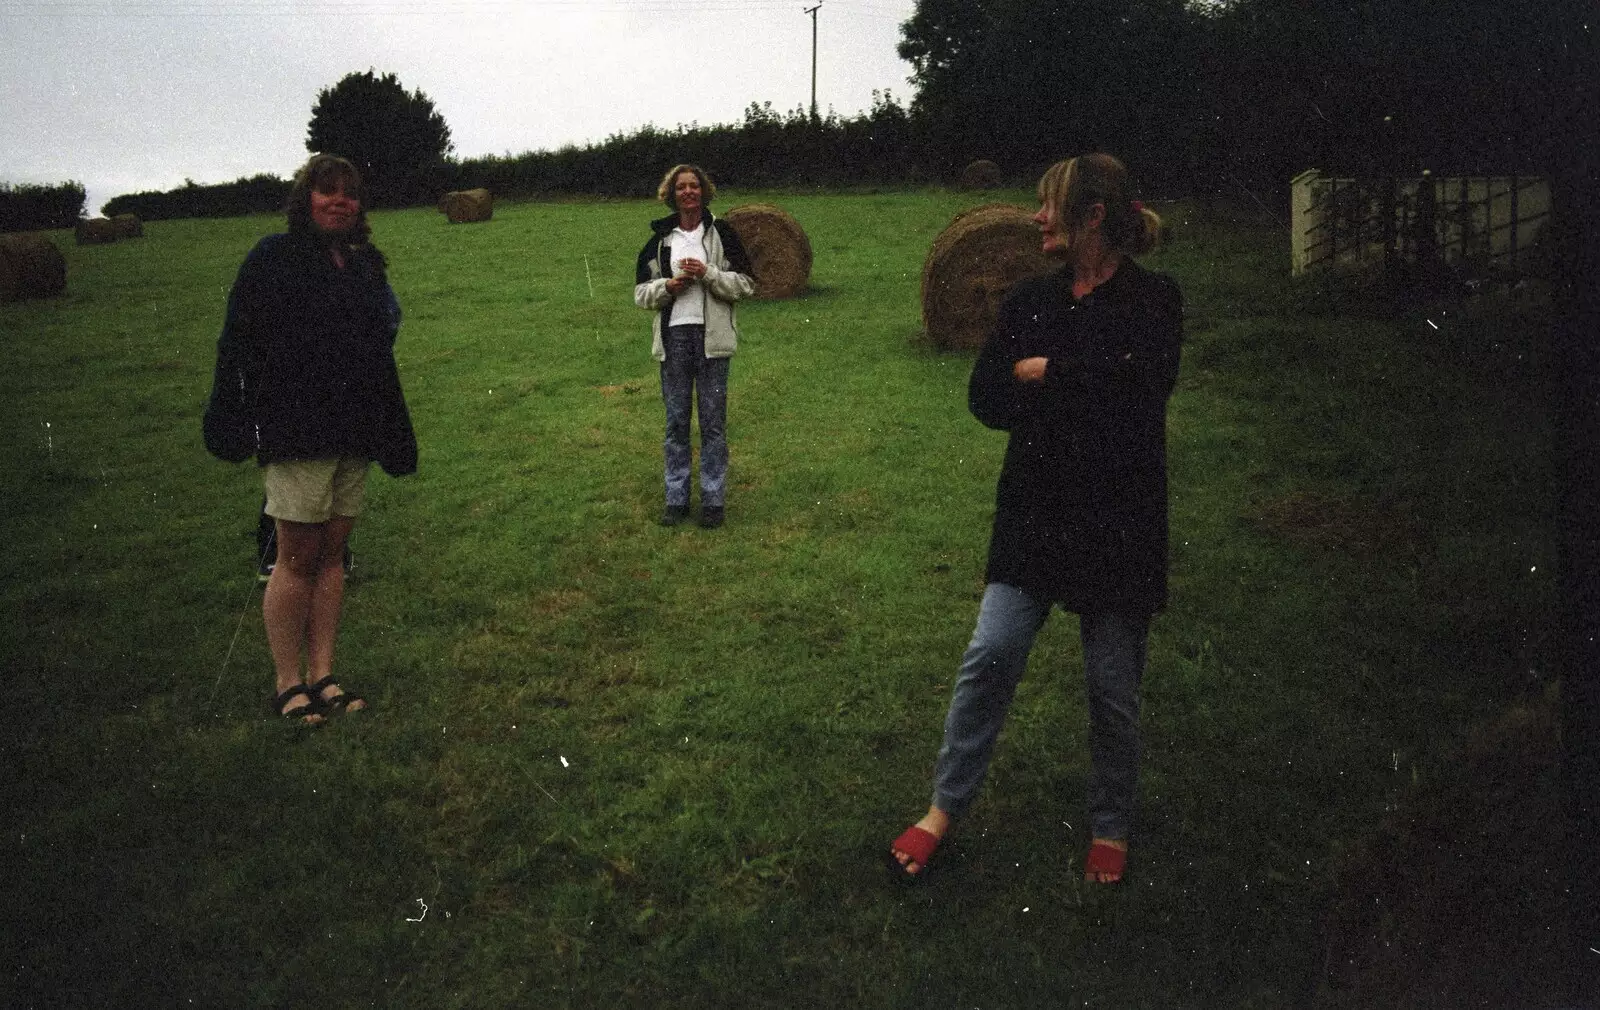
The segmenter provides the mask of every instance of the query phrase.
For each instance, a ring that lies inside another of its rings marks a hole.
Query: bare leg
[[[263,600],[263,616],[275,671],[276,689],[279,693],[304,682],[301,671],[301,649],[306,637],[307,621],[317,582],[317,565],[322,537],[322,524],[295,523],[279,519],[277,524],[278,560],[267,585]],[[290,703],[286,710],[293,711],[311,702],[302,700],[299,705]]]
[[[342,606],[344,582],[341,564],[343,548],[355,521],[351,517],[335,516],[322,525],[314,575],[314,590],[310,600],[306,638],[307,663],[306,680],[313,683],[331,674],[335,642]]]
[[[342,563],[344,548],[355,522],[354,517],[334,516],[323,525],[314,591],[310,603],[306,635],[307,668],[305,681],[314,684],[331,675],[345,583]],[[331,685],[323,690],[320,700],[327,701],[342,694],[343,690]],[[357,711],[366,705],[357,699],[349,704],[347,711]]]

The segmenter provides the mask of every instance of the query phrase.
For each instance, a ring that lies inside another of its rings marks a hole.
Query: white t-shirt
[[[668,237],[671,254],[670,263],[673,277],[681,274],[681,261],[687,258],[707,262],[704,239],[705,226],[703,222],[691,231],[685,231],[680,227],[675,227]],[[705,321],[704,310],[705,293],[700,286],[705,282],[703,277],[684,288],[673,304],[668,322],[669,326],[688,325],[703,325]]]

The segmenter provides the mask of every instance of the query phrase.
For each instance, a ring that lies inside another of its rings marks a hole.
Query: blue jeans
[[[691,449],[690,445],[691,413],[697,398],[701,441],[700,480],[702,506],[723,506],[729,452],[726,437],[726,406],[730,358],[706,358],[704,348],[704,326],[670,326],[662,336],[666,357],[660,365],[661,385],[666,414],[664,446],[666,504],[670,506],[688,507],[690,495]]]
[[[955,817],[964,813],[977,794],[1036,635],[1052,606],[1011,585],[992,583],[986,587],[974,636],[966,651],[956,683],[935,768],[933,804]],[[1146,657],[1149,617],[1100,611],[1079,615],[1088,695],[1090,764],[1087,797],[1093,838],[1127,839],[1132,823],[1141,746],[1139,732],[1139,688]]]

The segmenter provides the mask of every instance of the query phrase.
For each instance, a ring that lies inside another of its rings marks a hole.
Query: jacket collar
[[[674,212],[673,214],[651,221],[651,227],[655,234],[665,237],[671,233],[678,223],[678,215]],[[702,210],[702,225],[709,227],[715,218],[708,207]]]

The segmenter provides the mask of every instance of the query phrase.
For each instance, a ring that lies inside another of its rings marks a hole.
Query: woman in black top
[[[893,864],[909,877],[921,872],[949,825],[967,809],[977,792],[1036,634],[1053,605],[1079,614],[1089,701],[1091,769],[1087,788],[1092,842],[1084,868],[1087,881],[1120,881],[1126,860],[1139,758],[1138,699],[1150,619],[1166,603],[1168,566],[1165,407],[1178,373],[1182,296],[1170,278],[1144,270],[1129,257],[1154,248],[1160,219],[1129,196],[1126,168],[1111,155],[1093,154],[1057,163],[1040,179],[1038,223],[1044,250],[1066,260],[1058,272],[1019,283],[1007,296],[971,375],[968,406],[981,423],[1011,434],[998,486],[984,597],[975,633],[958,675],[936,767],[933,801],[926,816],[892,843]]]
[[[344,547],[360,507],[367,469],[372,460],[394,476],[415,472],[417,448],[393,353],[401,312],[386,277],[386,260],[370,243],[359,173],[346,159],[317,154],[296,175],[287,206],[288,232],[265,237],[248,255],[231,290],[204,427],[207,448],[233,463],[254,456],[261,467],[278,545],[278,560],[266,587],[263,609],[276,678],[275,708],[281,715],[307,723],[320,722],[324,712],[364,708],[363,699],[343,691],[331,676],[334,645],[342,604]]]

